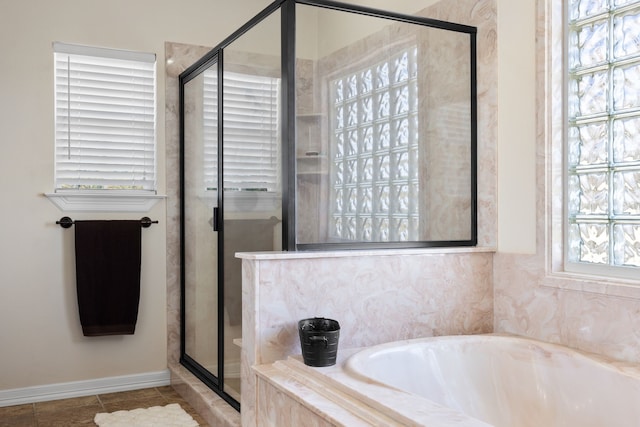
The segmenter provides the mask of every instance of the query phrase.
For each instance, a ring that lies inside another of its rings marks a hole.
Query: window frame
[[[552,111],[551,122],[562,116],[561,135],[561,143],[556,144],[552,142],[551,156],[557,156],[558,150],[553,150],[554,146],[561,145],[561,153],[562,205],[562,224],[561,253],[555,253],[556,260],[552,260],[552,268],[556,271],[563,271],[569,274],[607,279],[637,279],[640,272],[640,267],[613,265],[613,260],[609,259],[609,264],[601,264],[571,261],[569,253],[571,244],[569,196],[570,161],[569,132],[570,125],[569,108],[569,86],[570,82],[569,45],[570,22],[568,2],[562,2],[552,1],[553,7],[546,11],[551,14],[552,33],[559,30],[562,36],[547,40],[546,50],[550,50],[548,58],[551,60],[551,64],[561,64],[560,70],[552,69],[551,83],[554,87],[560,80],[562,85],[562,101],[561,114]],[[549,189],[551,196],[550,200],[556,200],[555,190]],[[607,63],[612,67],[614,62],[612,58],[607,58]],[[607,114],[609,121],[611,121],[611,107]],[[557,43],[559,38],[562,42],[559,48]],[[559,255],[562,262],[556,262]],[[613,244],[613,236],[608,240]],[[561,78],[556,74],[561,72]],[[614,249],[608,249],[611,254]],[[611,225],[611,218],[607,224]],[[613,187],[608,189],[613,192]],[[552,106],[552,110],[558,107]],[[558,3],[563,3],[559,7]],[[609,30],[609,35],[613,31]]]
[[[57,54],[81,55],[124,60],[133,60],[143,62],[152,63],[153,73],[153,134],[151,138],[153,145],[153,177],[151,181],[151,188],[143,189],[100,189],[78,188],[57,188],[58,164],[56,157],[57,143],[54,143],[54,191],[43,194],[62,211],[85,211],[94,212],[101,211],[124,212],[147,212],[160,200],[166,197],[158,194],[158,152],[157,129],[158,125],[157,114],[158,110],[157,106],[158,100],[157,62],[155,53],[146,53],[117,49],[94,47],[57,42],[53,42],[52,47],[54,60],[52,74],[53,74],[54,90],[57,83],[55,77],[55,58]],[[55,104],[56,116],[58,108]],[[54,127],[57,122],[54,118]],[[53,133],[57,135],[56,128]],[[58,140],[56,135],[54,141]]]

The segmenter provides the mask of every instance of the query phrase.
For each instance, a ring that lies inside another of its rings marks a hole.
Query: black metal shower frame
[[[283,146],[282,155],[282,250],[333,250],[473,246],[477,244],[477,56],[476,27],[428,18],[403,14],[328,0],[276,0],[268,6],[179,75],[180,199],[180,253],[181,269],[180,273],[181,293],[181,348],[180,363],[239,412],[241,404],[224,391],[224,321],[224,286],[218,285],[218,371],[216,376],[186,354],[185,347],[185,211],[184,184],[185,164],[184,85],[214,64],[218,66],[218,183],[223,183],[223,168],[224,130],[223,126],[224,106],[223,76],[224,70],[224,49],[273,13],[281,10],[281,126]],[[296,244],[295,205],[296,175],[295,150],[296,126],[295,113],[296,109],[295,66],[296,4],[312,6],[429,27],[466,34],[470,37],[470,56],[471,160],[471,208],[470,223],[471,236],[469,240],[444,241],[330,243],[314,244]],[[223,248],[224,236],[223,214],[224,196],[218,184],[217,200],[218,208],[214,210],[213,221],[218,233],[218,248]],[[224,283],[223,251],[218,250],[218,284]]]

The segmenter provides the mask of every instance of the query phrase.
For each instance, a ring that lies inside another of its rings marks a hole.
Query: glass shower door
[[[224,341],[224,360],[223,387],[226,393],[240,399],[240,362],[242,319],[242,261],[234,256],[239,252],[277,251],[282,249],[282,234],[281,230],[282,208],[281,160],[282,152],[280,113],[281,85],[280,14],[273,14],[257,24],[250,30],[224,48],[221,62],[223,83],[222,90],[223,127],[222,140],[222,176],[224,189],[222,203],[222,238],[224,249],[222,255],[224,307],[223,325]]]
[[[215,384],[217,380],[219,359],[219,335],[217,307],[219,302],[218,233],[214,227],[214,209],[218,207],[217,192],[218,134],[217,127],[217,71],[218,65],[214,63],[206,70],[184,84],[184,137],[182,163],[183,175],[182,226],[184,288],[183,293],[183,337],[184,341],[183,362],[205,379]]]

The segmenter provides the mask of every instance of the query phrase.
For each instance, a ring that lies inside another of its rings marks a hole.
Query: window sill
[[[640,300],[640,281],[636,280],[618,279],[606,279],[599,277],[568,272],[555,272],[546,275],[541,285],[546,287],[572,291],[591,293],[614,297],[619,297]]]
[[[47,198],[63,212],[147,212],[159,201],[166,198],[166,196],[154,194],[126,193],[109,193],[109,194],[93,192],[78,192],[70,193],[61,192],[59,193],[43,193]]]
[[[230,191],[225,191],[224,195],[225,211],[230,212],[272,212],[281,210],[281,201],[282,197],[280,193],[276,192],[256,191],[238,191],[232,190]],[[200,194],[199,198],[205,202],[210,208],[218,205],[217,190],[211,190]]]

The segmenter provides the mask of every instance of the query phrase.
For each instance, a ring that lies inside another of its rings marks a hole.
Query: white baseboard
[[[37,386],[5,390],[0,390],[0,407],[77,397],[125,391],[170,385],[170,374],[169,369],[162,371],[122,376],[102,378],[97,379]]]

